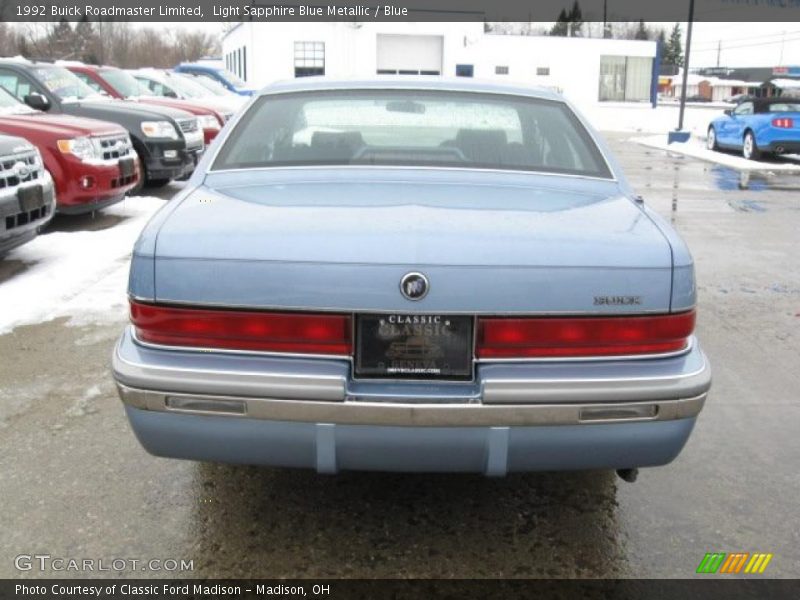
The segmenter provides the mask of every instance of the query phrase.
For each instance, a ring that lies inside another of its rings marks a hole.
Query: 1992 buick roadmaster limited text
[[[221,133],[185,188],[151,220],[135,246],[130,277],[131,324],[114,350],[113,370],[132,429],[147,451],[165,457],[311,468],[327,473],[350,469],[405,471],[474,471],[496,476],[515,471],[603,468],[626,470],[669,463],[685,445],[710,386],[710,368],[695,338],[695,286],[692,256],[673,229],[638,200],[601,140],[562,98],[548,91],[463,82],[387,79],[364,82],[298,80],[265,88]]]

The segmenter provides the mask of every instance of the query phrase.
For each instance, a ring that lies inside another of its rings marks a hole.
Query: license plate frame
[[[36,185],[32,186],[27,186],[18,188],[17,193],[17,198],[19,206],[21,212],[30,212],[44,205],[45,203],[43,189],[41,185]]]
[[[474,317],[465,315],[427,314],[414,315],[387,313],[383,314],[357,314],[355,321],[355,338],[354,377],[361,379],[446,380],[467,381],[474,379]]]

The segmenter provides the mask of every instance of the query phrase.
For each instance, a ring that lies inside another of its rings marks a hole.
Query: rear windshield
[[[522,170],[604,177],[611,175],[599,150],[573,112],[563,102],[492,94],[407,90],[314,91],[260,97],[242,118],[224,144],[213,166],[215,170],[287,166],[346,165],[416,166]]]

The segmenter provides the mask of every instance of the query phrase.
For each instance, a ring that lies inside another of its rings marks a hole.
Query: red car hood
[[[0,115],[0,131],[7,131],[13,128],[16,132],[29,129],[39,134],[44,134],[48,133],[60,137],[95,136],[127,133],[125,129],[115,124],[99,120],[62,115],[34,114],[21,115]]]

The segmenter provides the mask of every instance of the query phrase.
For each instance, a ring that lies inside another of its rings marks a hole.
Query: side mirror
[[[37,110],[46,111],[50,108],[50,104],[47,98],[41,94],[35,92],[28,95],[24,96],[24,102],[30,107]]]
[[[164,96],[170,98],[178,98],[178,97],[177,93],[171,90],[167,90],[164,92]]]
[[[733,110],[731,109],[725,109],[724,112],[725,115],[729,116],[733,116]]]

